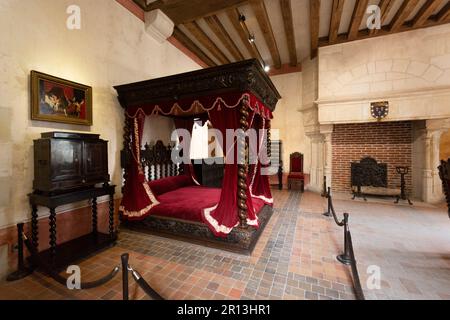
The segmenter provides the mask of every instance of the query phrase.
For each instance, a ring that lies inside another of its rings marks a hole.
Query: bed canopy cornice
[[[273,84],[256,59],[252,59],[240,62],[186,73],[177,75],[117,86],[114,87],[118,93],[118,98],[121,105],[124,109],[149,105],[153,105],[162,103],[167,104],[174,104],[183,100],[196,99],[200,97],[209,97],[237,93],[250,93],[259,100],[272,112],[274,111],[277,103],[281,96]]]

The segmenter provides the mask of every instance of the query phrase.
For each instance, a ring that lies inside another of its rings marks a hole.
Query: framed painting
[[[35,71],[31,71],[31,116],[32,120],[46,121],[89,126],[93,125],[92,114],[92,88],[88,86],[66,80]]]

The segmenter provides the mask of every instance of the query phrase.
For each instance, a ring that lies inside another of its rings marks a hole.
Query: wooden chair
[[[305,184],[305,177],[303,171],[303,158],[304,158],[303,154],[296,152],[290,155],[290,170],[288,178],[288,189],[291,189],[293,184],[299,186],[302,192],[304,192]]]
[[[448,209],[449,216],[450,218],[450,158],[446,161],[441,160],[441,164],[439,167],[439,174],[443,184],[443,190],[446,197]]]

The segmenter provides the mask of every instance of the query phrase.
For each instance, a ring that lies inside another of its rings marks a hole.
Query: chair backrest
[[[446,197],[448,209],[449,216],[450,218],[450,158],[446,161],[441,160],[441,164],[439,167],[439,174],[443,184],[443,190]]]
[[[290,172],[294,172],[303,173],[303,154],[299,153],[300,152],[295,152],[290,155]]]

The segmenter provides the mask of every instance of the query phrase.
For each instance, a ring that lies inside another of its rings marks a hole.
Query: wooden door
[[[74,140],[52,139],[51,156],[52,158],[51,163],[52,181],[67,181],[71,181],[75,184],[82,180],[83,172],[82,141]],[[70,188],[70,182],[67,184]]]
[[[107,146],[106,141],[84,141],[84,173],[85,179],[87,183],[92,182],[105,182],[109,180],[108,173]]]

